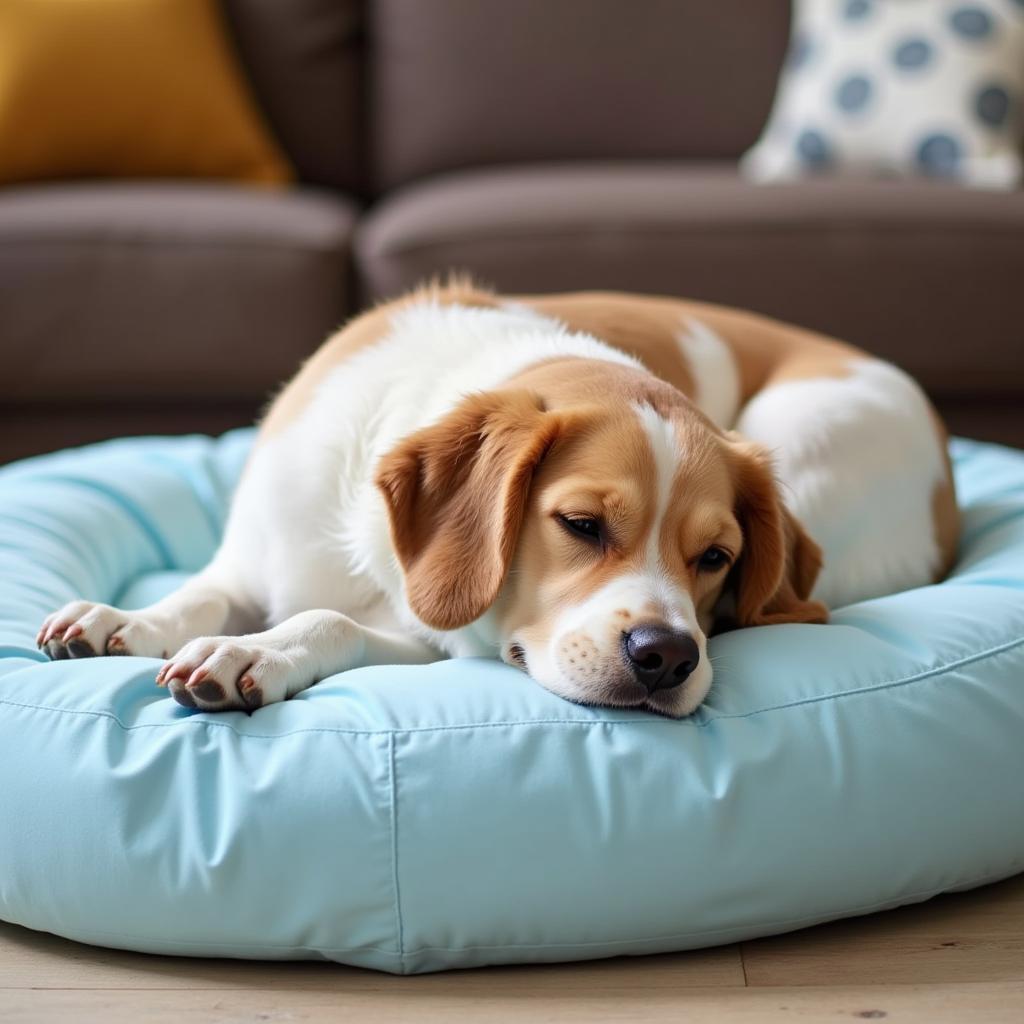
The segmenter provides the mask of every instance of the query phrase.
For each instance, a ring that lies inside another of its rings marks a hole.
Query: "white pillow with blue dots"
[[[743,172],[759,182],[789,181],[824,172],[900,176],[920,174],[982,187],[1013,188],[1022,178],[1021,143],[1024,115],[1024,0],[795,0],[790,48],[769,121],[760,140],[742,159]]]

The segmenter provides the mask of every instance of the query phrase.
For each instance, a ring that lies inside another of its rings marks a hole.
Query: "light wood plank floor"
[[[5,1024],[46,1024],[51,1021],[204,1024],[211,1022],[248,1022],[365,1020],[425,1024],[459,1021],[715,1022],[719,1024],[829,1020],[881,1020],[919,1024],[1022,1024],[1024,1020],[1024,879],[1024,874],[995,886],[936,899],[928,903],[763,940],[699,952],[561,965],[483,969],[413,977],[397,977],[321,963],[278,964],[169,958],[102,950],[0,923],[0,1020]]]

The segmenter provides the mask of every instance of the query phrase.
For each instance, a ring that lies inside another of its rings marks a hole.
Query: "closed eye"
[[[730,555],[720,547],[713,545],[704,551],[697,560],[697,566],[698,572],[705,573],[717,572],[731,565]]]
[[[592,543],[602,543],[604,536],[604,529],[601,520],[593,517],[558,514],[556,517],[562,526],[572,535]]]

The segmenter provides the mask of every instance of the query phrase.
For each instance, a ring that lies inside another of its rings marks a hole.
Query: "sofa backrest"
[[[361,93],[363,0],[220,0],[241,59],[268,122],[295,166],[300,178],[306,182],[352,191],[360,190],[364,150],[360,136],[363,113]]]
[[[369,139],[373,184],[377,192],[433,172],[505,162],[587,159],[734,158],[754,142],[767,116],[788,37],[789,0],[373,0],[368,6]]]

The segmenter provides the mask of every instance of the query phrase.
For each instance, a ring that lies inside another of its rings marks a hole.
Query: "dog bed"
[[[351,671],[252,715],[190,713],[153,684],[158,661],[127,657],[48,663],[33,645],[43,615],[78,595],[137,607],[164,593],[211,556],[252,435],[238,431],[219,439],[129,439],[23,462],[0,471],[0,918],[82,941],[156,953],[262,958],[319,958],[404,973],[495,963],[564,960],[687,949],[759,936],[925,899],[941,891],[973,887],[1024,870],[1024,453],[963,441],[953,448],[966,519],[961,553],[954,577],[939,585],[841,609],[828,626],[786,625],[733,632],[711,642],[717,680],[707,705],[687,721],[573,706],[500,663],[477,660]]]

